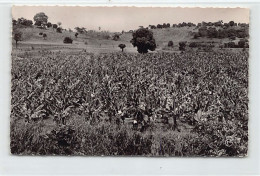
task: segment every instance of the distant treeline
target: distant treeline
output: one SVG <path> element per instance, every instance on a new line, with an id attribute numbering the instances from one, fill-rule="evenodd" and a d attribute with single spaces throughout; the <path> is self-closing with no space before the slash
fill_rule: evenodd
<path id="1" fill-rule="evenodd" d="M 200 23 L 196 24 L 189 22 L 184 22 L 176 24 L 165 23 L 161 24 L 154 25 L 150 25 L 147 27 L 145 28 L 152 29 L 158 29 L 167 28 L 174 27 L 172 28 L 189 27 L 198 27 L 196 28 L 203 27 L 219 27 L 226 28 L 234 26 L 247 27 L 249 27 L 249 24 L 243 23 L 236 23 L 233 21 L 228 22 L 230 23 L 223 23 L 223 21 L 221 20 L 217 22 L 204 22 L 204 21 Z M 142 28 L 144 26 L 138 26 Z"/>

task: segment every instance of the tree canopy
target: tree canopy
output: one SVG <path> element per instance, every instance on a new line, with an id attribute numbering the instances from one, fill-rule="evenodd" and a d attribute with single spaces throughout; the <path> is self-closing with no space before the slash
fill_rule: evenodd
<path id="1" fill-rule="evenodd" d="M 141 53 L 146 53 L 149 51 L 147 50 L 154 51 L 156 47 L 156 43 L 154 38 L 153 36 L 153 32 L 145 28 L 141 28 L 133 32 L 133 40 L 132 38 L 131 42 L 134 47 L 137 47 L 138 52 Z"/>
<path id="2" fill-rule="evenodd" d="M 44 25 L 46 25 L 48 21 L 48 17 L 45 13 L 41 12 L 39 13 L 38 13 L 34 16 L 33 20 L 34 18 L 35 24 L 35 25 L 40 26 L 43 24 Z"/>

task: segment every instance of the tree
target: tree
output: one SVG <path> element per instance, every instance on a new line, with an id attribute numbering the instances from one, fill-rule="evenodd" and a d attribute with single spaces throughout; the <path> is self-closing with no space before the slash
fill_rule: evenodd
<path id="1" fill-rule="evenodd" d="M 59 33 L 62 33 L 62 29 L 63 28 L 59 27 L 55 30 Z"/>
<path id="2" fill-rule="evenodd" d="M 58 26 L 60 27 L 62 23 L 61 22 L 57 22 Z"/>
<path id="3" fill-rule="evenodd" d="M 46 13 L 41 12 L 39 13 L 38 13 L 34 16 L 33 20 L 34 18 L 35 24 L 35 25 L 40 26 L 43 24 L 43 25 L 47 24 L 48 20 L 48 16 L 44 14 Z"/>
<path id="4" fill-rule="evenodd" d="M 82 27 L 83 28 L 77 27 L 73 28 L 79 33 L 81 34 L 86 33 L 87 33 L 86 28 Z"/>
<path id="5" fill-rule="evenodd" d="M 12 24 L 13 26 L 17 24 L 17 20 L 13 19 L 12 22 Z"/>
<path id="6" fill-rule="evenodd" d="M 57 30 L 58 26 L 57 24 L 53 24 L 52 26 L 55 30 L 56 28 Z"/>
<path id="7" fill-rule="evenodd" d="M 79 33 L 75 33 L 75 37 L 77 38 L 78 34 Z"/>
<path id="8" fill-rule="evenodd" d="M 133 38 L 130 42 L 131 42 L 134 47 L 137 47 L 137 51 L 140 53 L 147 53 L 148 51 L 149 50 L 154 51 L 156 47 L 156 43 L 154 38 L 153 36 L 153 32 L 149 30 L 144 28 L 141 28 L 137 30 L 132 34 Z"/>
<path id="9" fill-rule="evenodd" d="M 119 44 L 118 47 L 121 48 L 122 52 L 123 52 L 123 51 L 126 46 L 125 44 Z"/>
<path id="10" fill-rule="evenodd" d="M 99 31 L 101 30 L 101 27 L 98 27 Z"/>
<path id="11" fill-rule="evenodd" d="M 168 47 L 173 47 L 173 41 L 169 41 L 168 43 Z"/>
<path id="12" fill-rule="evenodd" d="M 246 40 L 242 39 L 240 41 L 239 39 L 238 46 L 240 48 L 245 48 L 246 42 Z"/>
<path id="13" fill-rule="evenodd" d="M 48 28 L 52 27 L 52 23 L 48 22 L 47 25 Z"/>
<path id="14" fill-rule="evenodd" d="M 113 40 L 117 41 L 118 39 L 119 41 L 120 36 L 119 35 L 115 33 L 113 36 Z"/>
<path id="15" fill-rule="evenodd" d="M 46 39 L 47 35 L 48 34 L 43 33 L 43 35 L 44 41 Z"/>
<path id="16" fill-rule="evenodd" d="M 18 18 L 17 24 L 20 24 L 26 26 L 32 26 L 33 22 L 30 20 L 28 20 L 22 17 L 23 18 Z"/>
<path id="17" fill-rule="evenodd" d="M 69 37 L 65 37 L 63 41 L 63 43 L 68 43 L 72 44 L 73 40 Z"/>
<path id="18" fill-rule="evenodd" d="M 181 51 L 185 51 L 186 43 L 187 42 L 179 42 L 179 50 Z"/>
<path id="19" fill-rule="evenodd" d="M 18 31 L 17 30 L 14 34 L 14 39 L 16 43 L 16 49 L 18 45 L 18 44 L 19 43 L 17 42 L 22 40 L 22 33 Z"/>
<path id="20" fill-rule="evenodd" d="M 230 21 L 229 24 L 231 27 L 234 26 L 234 21 Z"/>

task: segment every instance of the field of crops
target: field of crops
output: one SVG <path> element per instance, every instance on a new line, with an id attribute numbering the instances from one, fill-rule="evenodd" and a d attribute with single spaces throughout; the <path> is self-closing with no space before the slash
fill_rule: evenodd
<path id="1" fill-rule="evenodd" d="M 247 155 L 248 137 L 248 60 L 249 56 L 247 52 L 233 53 L 167 53 L 137 54 L 115 53 L 94 55 L 86 53 L 69 54 L 46 52 L 34 56 L 18 57 L 12 56 L 11 121 L 11 150 L 12 154 L 59 155 L 131 155 L 158 156 L 243 156 Z"/>

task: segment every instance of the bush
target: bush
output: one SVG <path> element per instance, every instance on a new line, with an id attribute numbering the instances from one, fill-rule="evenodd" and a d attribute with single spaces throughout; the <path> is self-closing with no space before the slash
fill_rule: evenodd
<path id="1" fill-rule="evenodd" d="M 174 43 L 173 45 L 173 41 L 169 41 L 168 43 L 168 47 L 173 47 Z"/>
<path id="2" fill-rule="evenodd" d="M 194 39 L 198 39 L 198 37 L 200 37 L 199 33 L 195 33 L 193 37 Z"/>
<path id="3" fill-rule="evenodd" d="M 62 33 L 62 28 L 59 27 L 55 30 L 59 33 Z"/>
<path id="4" fill-rule="evenodd" d="M 242 39 L 238 42 L 238 47 L 240 48 L 244 48 L 246 43 L 246 40 Z"/>
<path id="5" fill-rule="evenodd" d="M 48 35 L 44 33 L 43 36 L 43 37 L 45 40 L 47 36 Z"/>
<path id="6" fill-rule="evenodd" d="M 78 33 L 75 33 L 75 37 L 77 38 L 78 37 Z"/>
<path id="7" fill-rule="evenodd" d="M 72 44 L 73 40 L 69 37 L 65 37 L 63 41 L 63 43 L 68 43 Z"/>
<path id="8" fill-rule="evenodd" d="M 189 45 L 189 47 L 194 48 L 198 46 L 199 45 L 195 42 L 191 42 Z"/>
<path id="9" fill-rule="evenodd" d="M 188 42 L 185 41 L 183 42 L 179 42 L 179 50 L 181 51 L 185 51 L 186 43 Z"/>
<path id="10" fill-rule="evenodd" d="M 39 35 L 43 35 L 42 31 L 41 33 L 40 31 Z"/>

